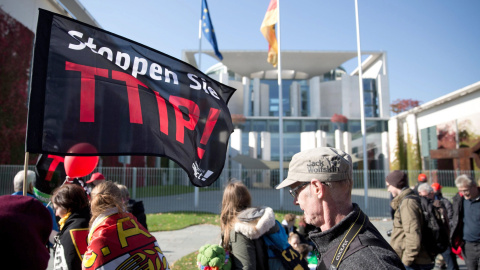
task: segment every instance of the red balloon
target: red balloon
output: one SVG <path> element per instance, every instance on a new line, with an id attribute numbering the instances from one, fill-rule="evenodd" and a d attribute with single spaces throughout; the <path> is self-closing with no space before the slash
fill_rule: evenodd
<path id="1" fill-rule="evenodd" d="M 70 178 L 76 178 L 85 176 L 91 173 L 95 169 L 97 165 L 99 160 L 99 156 L 65 156 L 64 165 L 66 173 Z M 90 144 L 86 143 L 80 143 L 75 145 L 69 149 L 68 153 L 89 154 L 93 154 L 97 153 L 96 148 Z"/>

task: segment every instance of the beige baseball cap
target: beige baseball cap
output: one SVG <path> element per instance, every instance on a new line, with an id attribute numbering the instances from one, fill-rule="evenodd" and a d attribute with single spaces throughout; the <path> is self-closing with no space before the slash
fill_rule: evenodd
<path id="1" fill-rule="evenodd" d="M 340 181 L 348 179 L 352 179 L 352 160 L 350 155 L 341 150 L 329 147 L 320 147 L 300 152 L 294 155 L 289 165 L 288 175 L 286 179 L 281 182 L 275 189 L 279 189 L 290 186 L 297 182 L 310 182 L 313 178 L 323 182 Z"/>

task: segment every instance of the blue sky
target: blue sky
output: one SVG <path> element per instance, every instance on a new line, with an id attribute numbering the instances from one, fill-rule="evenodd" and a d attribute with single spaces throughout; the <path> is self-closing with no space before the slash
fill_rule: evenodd
<path id="1" fill-rule="evenodd" d="M 391 101 L 398 99 L 415 99 L 424 103 L 464 87 L 480 80 L 480 1 L 476 0 L 358 0 L 359 10 L 361 45 L 362 51 L 386 51 Z M 198 21 L 200 16 L 201 0 L 139 0 L 135 1 L 117 0 L 79 0 L 87 9 L 104 29 L 136 41 L 180 59 L 183 50 L 197 50 L 199 46 L 198 37 Z M 281 50 L 356 51 L 355 5 L 353 0 L 280 0 L 281 38 Z M 270 0 L 207 0 L 220 50 L 267 50 L 268 44 L 259 30 Z M 202 59 L 202 71 L 216 61 L 204 55 Z M 356 58 L 345 65 L 347 71 L 351 71 L 356 63 Z M 211 46 L 205 39 L 202 44 L 202 50 L 212 50 Z"/>

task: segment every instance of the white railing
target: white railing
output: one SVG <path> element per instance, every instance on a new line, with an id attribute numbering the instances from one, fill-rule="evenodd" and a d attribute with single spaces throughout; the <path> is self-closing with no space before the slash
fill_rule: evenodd
<path id="1" fill-rule="evenodd" d="M 182 211 L 207 212 L 219 213 L 220 211 L 223 188 L 231 178 L 240 179 L 247 185 L 252 195 L 253 205 L 260 206 L 268 206 L 276 210 L 299 212 L 300 208 L 293 204 L 293 199 L 288 192 L 283 192 L 283 201 L 280 197 L 281 193 L 274 188 L 279 182 L 279 170 L 229 170 L 225 169 L 217 181 L 208 187 L 200 188 L 195 193 L 195 188 L 190 182 L 185 172 L 181 169 L 152 168 L 140 167 L 103 167 L 98 169 L 109 180 L 127 185 L 132 199 L 143 201 L 147 213 Z M 363 171 L 354 169 L 354 187 L 352 191 L 352 201 L 356 203 L 372 218 L 390 218 L 390 197 L 385 187 L 385 177 L 387 173 L 381 170 L 368 171 L 368 195 L 366 199 L 363 178 Z M 477 179 L 480 175 L 478 171 L 463 172 L 451 171 L 408 171 L 410 178 L 414 177 L 416 183 L 416 176 L 420 173 L 426 173 L 430 180 L 438 181 L 444 187 L 454 187 L 454 179 L 461 173 L 468 173 Z M 13 194 L 13 177 L 18 171 L 23 169 L 23 165 L 0 165 L 0 195 Z M 455 194 L 455 189 L 451 188 L 451 192 L 443 194 L 450 198 Z M 34 171 L 34 165 L 28 168 Z M 286 169 L 283 176 L 288 175 Z M 366 201 L 368 209 L 364 208 Z M 86 176 L 87 181 L 91 176 Z M 281 205 L 282 200 L 285 204 Z"/>

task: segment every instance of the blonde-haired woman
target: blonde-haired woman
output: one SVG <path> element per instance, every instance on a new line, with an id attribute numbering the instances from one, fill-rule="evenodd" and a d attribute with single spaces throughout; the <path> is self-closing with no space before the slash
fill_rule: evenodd
<path id="1" fill-rule="evenodd" d="M 91 195 L 91 209 L 92 217 L 90 221 L 90 229 L 88 237 L 88 246 L 83 261 L 83 269 L 96 269 L 102 266 L 104 270 L 112 269 L 134 267 L 165 270 L 169 268 L 166 258 L 160 248 L 155 238 L 136 222 L 136 220 L 131 214 L 126 212 L 122 199 L 121 192 L 115 183 L 108 181 L 103 181 L 92 190 Z"/>
<path id="2" fill-rule="evenodd" d="M 283 269 L 280 261 L 269 260 L 268 249 L 262 236 L 267 233 L 272 233 L 282 229 L 276 224 L 273 210 L 269 207 L 261 208 L 251 208 L 251 196 L 246 186 L 238 180 L 233 180 L 225 188 L 223 196 L 221 213 L 220 217 L 221 221 L 222 245 L 225 249 L 229 251 L 232 259 L 232 269 Z"/>

